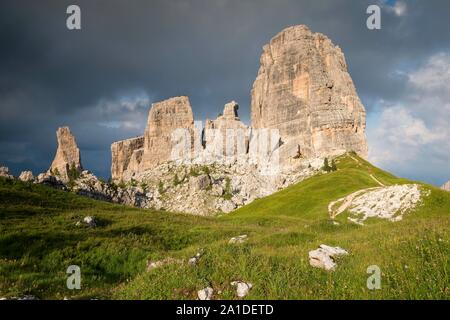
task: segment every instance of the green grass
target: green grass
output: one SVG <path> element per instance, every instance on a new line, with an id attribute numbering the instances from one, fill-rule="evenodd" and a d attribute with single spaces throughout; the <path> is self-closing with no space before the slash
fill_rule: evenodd
<path id="1" fill-rule="evenodd" d="M 202 217 L 135 209 L 92 200 L 42 186 L 0 179 L 0 296 L 16 296 L 33 294 L 41 298 L 60 299 L 65 296 L 74 298 L 127 299 L 195 299 L 197 290 L 209 285 L 215 289 L 216 299 L 235 299 L 234 288 L 229 285 L 232 280 L 250 281 L 254 286 L 247 298 L 252 299 L 449 299 L 449 261 L 450 193 L 424 184 L 422 188 L 432 191 L 420 207 L 409 213 L 399 223 L 373 219 L 364 226 L 358 226 L 348 222 L 345 214 L 338 216 L 339 225 L 334 225 L 328 217 L 327 208 L 329 202 L 363 188 L 378 186 L 370 174 L 386 185 L 411 182 L 393 176 L 354 156 L 339 158 L 337 171 L 313 177 L 266 198 L 258 200 L 230 214 L 217 217 Z M 337 271 L 329 273 L 309 266 L 308 253 L 322 243 L 341 246 L 351 254 L 339 260 Z M 187 259 L 201 248 L 206 251 L 197 266 L 175 264 L 146 272 L 146 260 L 170 257 Z M 82 274 L 82 290 L 69 290 L 65 287 L 67 266 L 80 265 Z M 367 268 L 371 265 L 378 265 L 382 272 L 382 289 L 373 291 L 366 288 Z M 88 215 L 94 215 L 100 223 L 97 228 L 76 227 L 75 222 Z M 229 237 L 248 233 L 249 241 L 241 245 L 228 245 Z"/>

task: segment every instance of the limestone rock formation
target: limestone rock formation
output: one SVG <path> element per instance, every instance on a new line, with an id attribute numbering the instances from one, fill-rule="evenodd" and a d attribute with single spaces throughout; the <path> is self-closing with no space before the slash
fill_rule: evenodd
<path id="1" fill-rule="evenodd" d="M 11 179 L 15 178 L 9 173 L 9 168 L 4 166 L 0 166 L 0 177 L 9 178 L 7 179 Z"/>
<path id="2" fill-rule="evenodd" d="M 265 128 L 278 129 L 281 137 L 280 157 L 283 162 L 289 162 L 290 159 L 302 157 L 309 158 L 347 151 L 354 151 L 364 157 L 368 156 L 365 134 L 365 110 L 357 94 L 352 80 L 347 70 L 347 65 L 341 49 L 333 44 L 327 37 L 319 33 L 313 33 L 305 26 L 301 25 L 287 28 L 271 39 L 270 43 L 264 46 L 257 77 L 253 85 L 251 107 L 252 129 Z"/>
<path id="3" fill-rule="evenodd" d="M 224 155 L 225 156 L 234 158 L 237 156 L 245 156 L 248 150 L 249 136 L 249 128 L 239 119 L 237 111 L 239 107 L 235 101 L 232 101 L 224 106 L 223 114 L 219 116 L 216 120 L 206 120 L 204 133 L 206 154 L 214 161 L 220 161 Z"/>
<path id="4" fill-rule="evenodd" d="M 450 191 L 450 181 L 448 181 L 448 182 L 444 184 L 441 188 L 442 189 L 448 191 Z"/>
<path id="5" fill-rule="evenodd" d="M 180 137 L 178 134 L 188 133 L 191 141 L 189 148 L 193 146 L 194 132 L 195 134 L 193 112 L 188 97 L 182 96 L 168 99 L 164 101 L 153 104 L 149 113 L 147 125 L 144 137 L 144 147 L 140 171 L 148 170 L 162 163 L 173 160 L 172 153 L 175 145 L 179 142 L 175 139 Z"/>
<path id="6" fill-rule="evenodd" d="M 276 36 L 264 47 L 259 71 L 252 90 L 251 115 L 252 123 L 250 128 L 240 121 L 237 113 L 238 105 L 235 101 L 226 104 L 222 113 L 216 120 L 207 120 L 203 130 L 195 126 L 192 109 L 188 97 L 176 97 L 153 104 L 149 114 L 144 136 L 117 142 L 112 145 L 112 177 L 115 182 L 122 181 L 133 188 L 137 185 L 143 187 L 142 193 L 146 198 L 140 202 L 145 207 L 205 215 L 220 212 L 226 213 L 302 180 L 319 171 L 322 166 L 324 157 L 331 159 L 347 151 L 355 151 L 364 157 L 367 153 L 365 133 L 365 110 L 357 94 L 351 78 L 342 51 L 323 35 L 312 33 L 306 26 L 295 26 L 284 30 Z M 133 192 L 128 202 L 140 199 L 141 191 Z M 114 198 L 124 199 L 123 195 Z"/>
<path id="7" fill-rule="evenodd" d="M 19 176 L 19 180 L 26 182 L 30 182 L 34 180 L 34 177 L 32 171 L 23 171 Z"/>
<path id="8" fill-rule="evenodd" d="M 57 129 L 57 138 L 58 146 L 56 154 L 54 159 L 49 170 L 52 174 L 58 176 L 61 180 L 65 182 L 69 180 L 69 174 L 70 170 L 74 169 L 78 172 L 82 172 L 82 168 L 80 154 L 75 138 L 70 131 L 69 127 L 62 127 Z"/>
<path id="9" fill-rule="evenodd" d="M 139 166 L 142 159 L 143 150 L 144 142 L 144 136 L 133 138 L 121 141 L 115 142 L 111 145 L 112 162 L 111 169 L 111 176 L 114 181 L 120 181 L 125 173 L 127 172 L 131 173 L 139 171 Z"/>

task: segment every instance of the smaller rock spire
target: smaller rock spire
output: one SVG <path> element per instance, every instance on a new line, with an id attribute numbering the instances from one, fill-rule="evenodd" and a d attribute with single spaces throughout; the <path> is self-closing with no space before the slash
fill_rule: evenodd
<path id="1" fill-rule="evenodd" d="M 77 144 L 75 138 L 70 131 L 69 127 L 61 127 L 56 131 L 58 146 L 57 151 L 54 159 L 49 170 L 52 175 L 58 176 L 61 180 L 66 182 L 70 180 L 70 173 L 72 169 L 79 173 L 83 170 L 82 168 L 79 147 L 78 149 Z"/>
<path id="2" fill-rule="evenodd" d="M 239 119 L 237 111 L 239 107 L 237 103 L 234 100 L 224 105 L 223 117 L 227 119 Z"/>

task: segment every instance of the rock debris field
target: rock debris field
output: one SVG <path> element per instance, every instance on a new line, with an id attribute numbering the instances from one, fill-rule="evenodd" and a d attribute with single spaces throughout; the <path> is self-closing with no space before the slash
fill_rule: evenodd
<path id="1" fill-rule="evenodd" d="M 330 203 L 328 207 L 329 214 L 333 219 L 338 215 L 346 211 L 350 212 L 349 220 L 362 226 L 368 218 L 376 218 L 387 219 L 391 221 L 398 221 L 402 220 L 404 214 L 413 209 L 420 204 L 422 197 L 428 195 L 423 193 L 418 185 L 414 184 L 406 184 L 404 185 L 397 185 L 382 187 L 378 187 L 360 190 Z"/>

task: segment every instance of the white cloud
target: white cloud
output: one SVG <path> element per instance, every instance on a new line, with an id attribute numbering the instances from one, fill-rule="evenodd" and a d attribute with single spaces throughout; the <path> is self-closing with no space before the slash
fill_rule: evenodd
<path id="1" fill-rule="evenodd" d="M 431 57 L 427 63 L 421 68 L 416 71 L 409 74 L 409 80 L 412 85 L 417 89 L 421 91 L 427 92 L 434 91 L 442 91 L 450 96 L 450 55 L 446 53 L 440 53 Z"/>
<path id="2" fill-rule="evenodd" d="M 418 163 L 422 165 L 433 165 L 436 176 L 441 173 L 442 181 L 450 179 L 450 53 L 439 53 L 429 58 L 421 67 L 407 74 L 408 84 L 408 94 L 394 104 L 384 101 L 380 102 L 382 112 L 376 118 L 377 128 L 369 128 L 368 133 L 370 150 L 369 158 L 372 162 L 389 170 L 404 172 L 414 172 L 418 174 L 420 170 L 425 168 L 417 167 Z"/>
<path id="3" fill-rule="evenodd" d="M 95 117 L 103 120 L 97 123 L 103 127 L 118 129 L 122 129 L 126 131 L 139 132 L 143 132 L 144 130 L 148 113 L 151 104 L 150 99 L 147 95 L 140 95 L 129 97 L 124 97 L 112 100 L 102 100 L 94 107 L 94 112 L 100 114 L 100 117 Z"/>
<path id="4" fill-rule="evenodd" d="M 407 6 L 406 2 L 402 1 L 397 1 L 394 6 L 393 9 L 394 9 L 394 13 L 398 16 L 402 16 L 406 14 L 407 10 Z"/>
<path id="5" fill-rule="evenodd" d="M 395 15 L 400 17 L 406 15 L 408 8 L 407 4 L 405 1 L 401 0 L 397 0 L 394 4 L 386 3 L 386 0 L 382 0 L 381 2 L 381 6 L 388 12 L 395 14 Z"/>

